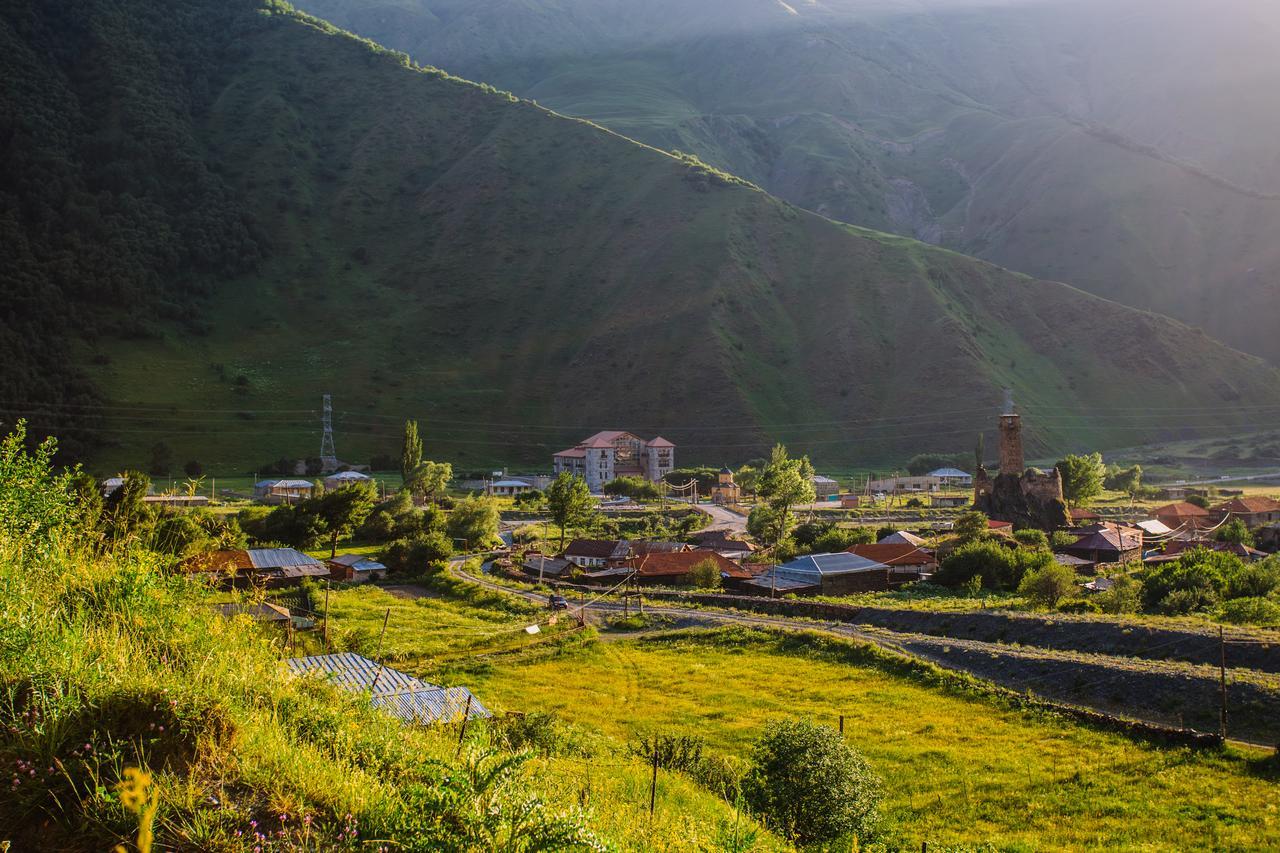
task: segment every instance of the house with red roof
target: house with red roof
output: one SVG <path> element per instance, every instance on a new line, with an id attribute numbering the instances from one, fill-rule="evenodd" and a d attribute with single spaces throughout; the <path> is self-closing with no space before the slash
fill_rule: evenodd
<path id="1" fill-rule="evenodd" d="M 1173 530 L 1189 531 L 1213 526 L 1213 516 L 1207 509 L 1185 502 L 1176 502 L 1161 507 L 1154 511 L 1155 518 Z"/>
<path id="2" fill-rule="evenodd" d="M 753 574 L 739 564 L 713 551 L 679 551 L 675 552 L 653 552 L 635 556 L 620 565 L 600 571 L 588 573 L 586 577 L 596 581 L 617 583 L 630 576 L 634 583 L 667 586 L 687 586 L 693 584 L 692 574 L 694 567 L 709 561 L 717 567 L 723 584 L 730 585 L 751 579 Z"/>
<path id="3" fill-rule="evenodd" d="M 905 582 L 906 580 L 917 579 L 936 570 L 938 565 L 934 552 L 920 546 L 907 543 L 883 543 L 856 544 L 846 549 L 847 552 L 890 567 L 891 582 Z M 910 578 L 903 578 L 907 575 L 914 576 Z"/>
<path id="4" fill-rule="evenodd" d="M 567 472 L 583 478 L 593 493 L 601 492 L 605 484 L 619 477 L 628 476 L 640 477 L 657 483 L 674 469 L 674 444 L 660 436 L 647 440 L 625 431 L 609 430 L 597 433 L 574 446 L 553 455 L 553 469 L 556 473 Z"/>
<path id="5" fill-rule="evenodd" d="M 1251 496 L 1249 497 L 1237 497 L 1213 508 L 1211 512 L 1218 522 L 1226 521 L 1231 518 L 1239 519 L 1251 528 L 1258 527 L 1280 521 L 1280 502 L 1266 496 Z"/>

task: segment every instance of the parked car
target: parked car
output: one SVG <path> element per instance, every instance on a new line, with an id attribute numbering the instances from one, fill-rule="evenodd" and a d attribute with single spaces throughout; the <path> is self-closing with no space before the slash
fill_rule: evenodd
<path id="1" fill-rule="evenodd" d="M 548 597 L 548 609 L 555 611 L 567 611 L 569 607 L 567 599 L 561 595 L 555 594 Z"/>

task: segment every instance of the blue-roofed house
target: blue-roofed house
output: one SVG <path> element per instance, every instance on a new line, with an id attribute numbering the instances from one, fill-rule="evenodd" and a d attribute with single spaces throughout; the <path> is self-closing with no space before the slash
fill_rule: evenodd
<path id="1" fill-rule="evenodd" d="M 486 718 L 492 715 L 469 690 L 463 687 L 446 688 L 429 683 L 354 653 L 340 653 L 289 659 L 285 663 L 294 676 L 322 678 L 347 691 L 368 694 L 372 705 L 405 723 L 424 725 L 460 721 L 464 715 L 468 718 Z"/>
<path id="2" fill-rule="evenodd" d="M 838 595 L 860 592 L 889 590 L 891 568 L 884 564 L 850 553 L 843 552 L 807 555 L 776 566 L 741 585 L 756 594 Z"/>
<path id="3" fill-rule="evenodd" d="M 927 476 L 939 479 L 944 487 L 959 488 L 971 488 L 973 484 L 973 476 L 959 469 L 953 468 L 941 468 L 930 472 Z"/>

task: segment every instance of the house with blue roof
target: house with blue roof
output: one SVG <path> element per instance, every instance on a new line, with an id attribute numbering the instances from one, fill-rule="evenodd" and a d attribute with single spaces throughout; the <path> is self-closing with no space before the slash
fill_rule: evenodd
<path id="1" fill-rule="evenodd" d="M 890 566 L 851 553 L 841 552 L 806 555 L 776 566 L 745 583 L 743 587 L 757 594 L 788 595 L 838 595 L 872 591 L 884 591 L 890 589 Z"/>

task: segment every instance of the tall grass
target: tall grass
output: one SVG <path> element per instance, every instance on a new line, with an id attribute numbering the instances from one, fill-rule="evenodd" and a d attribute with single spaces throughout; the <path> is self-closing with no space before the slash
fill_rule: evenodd
<path id="1" fill-rule="evenodd" d="M 7 460 L 26 466 L 22 477 L 0 463 L 0 503 L 17 512 L 49 513 L 45 531 L 63 531 L 33 550 L 31 529 L 0 528 L 0 839 L 20 850 L 137 850 L 142 813 L 159 849 L 218 850 L 357 850 L 376 838 L 397 850 L 649 849 L 682 847 L 686 825 L 714 825 L 733 811 L 714 796 L 679 778 L 667 779 L 666 820 L 645 826 L 635 820 L 641 797 L 621 801 L 631 787 L 643 787 L 647 768 L 627 760 L 580 796 L 567 782 L 575 773 L 559 759 L 537 759 L 508 751 L 485 724 L 470 726 L 464 742 L 457 727 L 407 728 L 373 710 L 365 697 L 344 693 L 323 682 L 286 676 L 276 638 L 244 617 L 225 619 L 211 606 L 209 589 L 167 570 L 157 557 L 138 550 L 101 555 L 75 544 L 73 504 L 47 500 L 65 485 L 48 471 L 47 461 L 13 451 Z M 140 772 L 150 778 L 144 810 L 133 786 L 120 783 Z"/>

